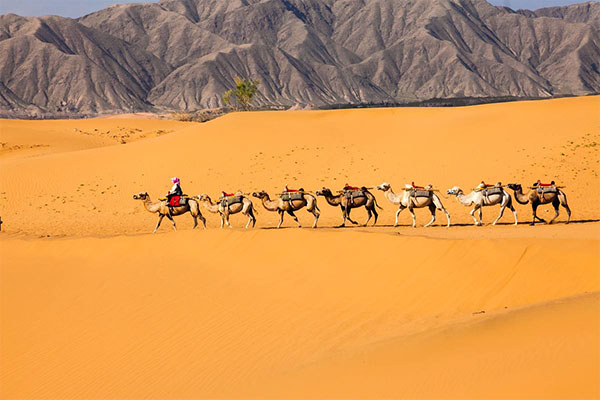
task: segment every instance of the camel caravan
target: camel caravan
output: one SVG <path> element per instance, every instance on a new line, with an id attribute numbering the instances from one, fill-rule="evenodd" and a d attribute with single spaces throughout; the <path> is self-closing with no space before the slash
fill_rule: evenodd
<path id="1" fill-rule="evenodd" d="M 379 217 L 377 209 L 382 210 L 370 189 L 380 190 L 391 203 L 398 206 L 395 216 L 394 228 L 398 226 L 400 213 L 407 208 L 412 217 L 412 227 L 416 227 L 415 209 L 427 208 L 431 214 L 431 220 L 423 227 L 430 227 L 436 220 L 436 211 L 442 211 L 446 217 L 446 226 L 450 227 L 451 222 L 450 215 L 442 203 L 438 189 L 434 189 L 433 185 L 419 186 L 412 182 L 403 186 L 400 193 L 396 194 L 389 183 L 385 182 L 375 187 L 357 187 L 346 184 L 342 189 L 335 192 L 325 187 L 315 192 L 307 191 L 303 189 L 291 189 L 287 186 L 272 198 L 265 190 L 249 193 L 238 191 L 234 193 L 221 192 L 215 203 L 208 194 L 190 196 L 183 193 L 179 178 L 172 178 L 173 186 L 166 196 L 153 202 L 146 191 L 133 195 L 133 199 L 140 200 L 147 211 L 158 215 L 158 220 L 153 233 L 157 231 L 165 217 L 171 221 L 174 230 L 177 230 L 173 217 L 190 213 L 194 222 L 193 228 L 197 227 L 199 218 L 206 230 L 206 220 L 201 211 L 202 207 L 210 213 L 220 214 L 221 228 L 232 226 L 229 220 L 231 215 L 240 213 L 248 218 L 245 228 L 255 227 L 257 210 L 250 197 L 258 198 L 265 210 L 279 214 L 279 222 L 275 228 L 281 228 L 286 214 L 293 218 L 299 228 L 301 225 L 295 213 L 304 208 L 315 217 L 311 228 L 316 228 L 321 213 L 317 203 L 317 197 L 323 197 L 328 204 L 341 210 L 342 222 L 338 227 L 345 227 L 347 221 L 355 225 L 359 224 L 350 217 L 351 209 L 364 207 L 367 212 L 367 219 L 363 226 L 367 226 L 372 217 L 374 227 Z M 483 207 L 499 206 L 499 213 L 491 225 L 496 225 L 507 208 L 513 213 L 514 225 L 518 225 L 517 212 L 514 207 L 511 195 L 505 188 L 512 190 L 516 201 L 520 204 L 532 204 L 532 220 L 530 225 L 535 225 L 536 221 L 552 224 L 559 215 L 559 206 L 565 208 L 568 216 L 566 223 L 570 223 L 571 211 L 567 203 L 566 195 L 554 181 L 546 185 L 539 180 L 524 194 L 522 185 L 514 182 L 505 186 L 500 182 L 490 185 L 483 181 L 467 194 L 458 186 L 447 190 L 446 194 L 454 196 L 459 203 L 467 207 L 473 207 L 469 213 L 477 227 L 483 225 Z M 548 222 L 536 215 L 538 206 L 551 203 L 555 210 L 555 216 Z"/>

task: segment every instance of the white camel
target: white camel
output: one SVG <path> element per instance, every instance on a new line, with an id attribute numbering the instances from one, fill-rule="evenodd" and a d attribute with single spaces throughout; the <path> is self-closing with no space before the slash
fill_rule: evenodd
<path id="1" fill-rule="evenodd" d="M 498 216 L 491 225 L 496 225 L 502 216 L 507 207 L 513 212 L 514 218 L 514 225 L 518 225 L 517 217 L 517 213 L 512 203 L 512 198 L 509 193 L 505 191 L 502 187 L 490 188 L 491 189 L 498 189 L 495 193 L 485 194 L 483 190 L 474 190 L 466 196 L 459 186 L 455 186 L 447 191 L 447 194 L 456 196 L 457 201 L 467 207 L 473 205 L 475 207 L 471 210 L 470 214 L 474 221 L 475 225 L 480 226 L 482 225 L 482 208 L 488 206 L 500 205 L 500 211 Z M 479 220 L 478 222 L 474 214 L 479 210 Z"/>
<path id="2" fill-rule="evenodd" d="M 410 185 L 407 185 L 402 194 L 396 194 L 393 192 L 390 184 L 384 182 L 376 188 L 383 191 L 386 198 L 394 204 L 398 204 L 399 208 L 396 213 L 394 227 L 398 226 L 398 219 L 399 215 L 404 209 L 408 209 L 412 216 L 412 227 L 416 227 L 416 217 L 414 212 L 414 208 L 421 208 L 428 207 L 431 213 L 432 217 L 431 221 L 424 226 L 428 227 L 434 223 L 436 219 L 436 209 L 444 212 L 447 218 L 447 227 L 450 227 L 450 215 L 443 205 L 440 199 L 435 193 L 431 192 L 428 197 L 413 197 L 409 189 Z"/>

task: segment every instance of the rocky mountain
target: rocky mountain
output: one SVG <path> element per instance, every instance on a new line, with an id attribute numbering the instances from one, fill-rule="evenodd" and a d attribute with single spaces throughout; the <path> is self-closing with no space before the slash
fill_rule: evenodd
<path id="1" fill-rule="evenodd" d="M 594 2 L 529 11 L 495 7 L 482 0 L 162 0 L 157 3 L 116 5 L 74 20 L 55 16 L 25 18 L 10 14 L 0 16 L 0 111 L 4 115 L 54 116 L 156 110 L 193 110 L 221 105 L 221 94 L 231 87 L 235 76 L 257 79 L 261 82 L 256 104 L 286 106 L 301 104 L 316 106 L 348 104 L 413 102 L 436 98 L 486 97 L 548 97 L 558 95 L 581 95 L 600 92 L 600 3 Z"/>

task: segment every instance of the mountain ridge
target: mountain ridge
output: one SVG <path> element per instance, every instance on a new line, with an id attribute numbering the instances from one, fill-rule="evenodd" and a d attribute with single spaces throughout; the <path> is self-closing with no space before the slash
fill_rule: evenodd
<path id="1" fill-rule="evenodd" d="M 10 14 L 0 16 L 0 50 L 9 56 L 0 61 L 0 113 L 4 115 L 44 117 L 88 115 L 140 111 L 185 111 L 222 106 L 221 94 L 231 86 L 236 75 L 261 81 L 255 105 L 288 107 L 297 104 L 319 107 L 336 105 L 393 104 L 440 99 L 492 97 L 539 98 L 566 95 L 584 95 L 600 93 L 600 3 L 593 2 L 529 11 L 494 6 L 483 0 L 321 0 L 237 0 L 225 3 L 218 0 L 162 0 L 157 3 L 115 5 L 75 19 L 54 16 L 22 17 Z"/>

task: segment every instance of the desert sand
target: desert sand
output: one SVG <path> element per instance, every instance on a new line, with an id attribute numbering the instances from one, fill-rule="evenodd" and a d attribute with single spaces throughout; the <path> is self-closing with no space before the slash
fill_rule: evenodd
<path id="1" fill-rule="evenodd" d="M 9 399 L 240 398 L 600 398 L 600 351 L 600 96 L 448 108 L 412 108 L 234 113 L 203 124 L 138 117 L 43 121 L 0 120 L 0 215 L 4 222 L 0 236 L 0 397 Z M 220 230 L 218 216 L 205 212 L 209 229 L 193 229 L 190 215 L 176 217 L 178 233 L 165 220 L 157 234 L 151 234 L 157 219 L 131 197 L 145 190 L 154 198 L 164 195 L 176 174 L 187 194 L 264 190 L 275 193 L 287 184 L 313 191 L 325 186 L 338 190 L 344 184 L 372 186 L 388 181 L 396 191 L 409 181 L 438 187 L 455 226 L 446 229 L 443 214 L 431 228 L 421 227 L 430 220 L 428 210 L 416 210 L 418 227 L 413 229 L 409 212 L 401 213 L 399 228 L 392 227 L 396 208 L 378 191 L 373 191 L 383 209 L 378 226 L 336 229 L 342 214 L 319 197 L 320 229 L 309 229 L 313 216 L 302 210 L 297 213 L 305 228 L 298 229 L 289 217 L 277 231 L 278 216 L 265 210 L 257 200 L 257 229 L 244 231 L 245 216 L 232 216 L 233 230 Z M 567 226 L 564 209 L 556 224 L 530 226 L 531 207 L 516 204 L 521 225 L 512 227 L 512 213 L 506 212 L 499 226 L 490 226 L 499 208 L 484 208 L 484 227 L 473 227 L 468 209 L 444 192 L 455 184 L 468 191 L 480 181 L 530 184 L 539 179 L 563 183 L 574 216 Z M 545 218 L 553 215 L 552 206 L 541 206 L 537 213 Z M 361 223 L 367 218 L 364 209 L 351 213 Z"/>

